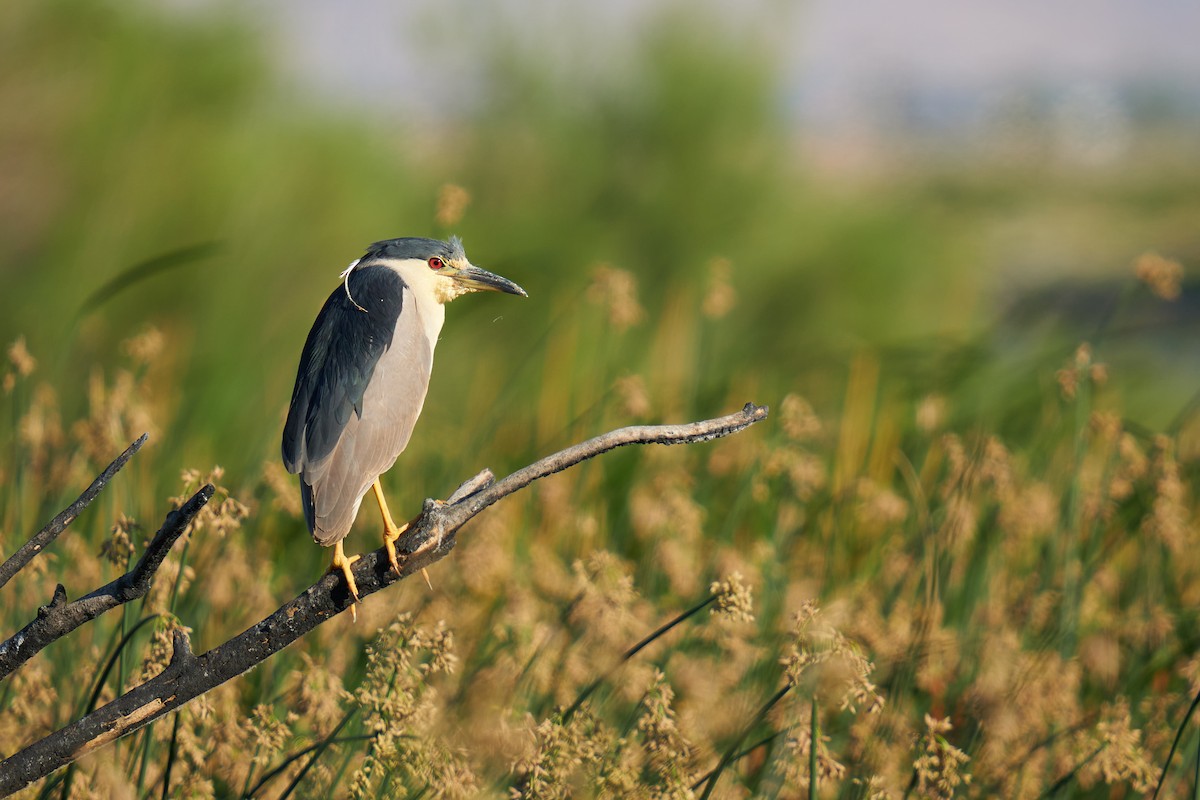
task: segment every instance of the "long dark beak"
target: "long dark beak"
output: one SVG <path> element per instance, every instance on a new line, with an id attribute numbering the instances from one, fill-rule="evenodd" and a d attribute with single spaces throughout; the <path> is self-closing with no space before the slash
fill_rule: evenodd
<path id="1" fill-rule="evenodd" d="M 526 291 L 515 283 L 503 277 L 473 265 L 469 265 L 459 270 L 454 276 L 455 280 L 475 290 L 484 290 L 497 291 L 527 297 Z"/>

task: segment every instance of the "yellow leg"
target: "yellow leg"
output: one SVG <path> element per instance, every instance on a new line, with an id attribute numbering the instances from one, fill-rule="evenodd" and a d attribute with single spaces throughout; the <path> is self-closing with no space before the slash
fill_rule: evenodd
<path id="1" fill-rule="evenodd" d="M 354 605 L 351 606 L 352 617 L 356 622 L 357 616 L 357 605 L 359 601 L 358 589 L 351 568 L 354 563 L 361 558 L 360 554 L 348 557 L 345 555 L 343 542 L 339 540 L 336 544 L 332 563 L 331 570 L 340 570 L 345 578 L 350 592 L 354 600 Z"/>
<path id="2" fill-rule="evenodd" d="M 385 499 L 380 481 L 377 477 L 372 487 L 381 512 L 384 526 L 383 542 L 388 555 L 389 562 L 393 570 L 399 575 L 400 569 L 395 543 L 399 538 L 410 526 L 411 521 L 398 526 L 392 518 Z M 424 568 L 421 573 L 432 590 L 432 586 L 428 574 Z"/>

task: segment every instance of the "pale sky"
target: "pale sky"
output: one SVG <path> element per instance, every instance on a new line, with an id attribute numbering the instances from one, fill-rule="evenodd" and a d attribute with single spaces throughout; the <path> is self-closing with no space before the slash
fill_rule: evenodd
<path id="1" fill-rule="evenodd" d="M 1153 81 L 1195 99 L 1200 97 L 1200 2 L 1189 0 L 813 0 L 801 4 L 784 0 L 692 0 L 720 14 L 726 25 L 778 53 L 784 70 L 784 102 L 801 116 L 833 123 L 862 114 L 882 94 L 899 87 L 924 93 L 987 93 L 1012 85 L 1114 87 L 1136 81 Z M 254 10 L 288 80 L 327 99 L 402 114 L 451 110 L 477 86 L 480 65 L 467 46 L 505 27 L 549 64 L 620 62 L 622 48 L 635 40 L 646 19 L 667 7 L 662 2 L 554 0 L 513 0 L 500 4 L 480 4 L 465 0 L 253 0 L 240 8 Z"/>

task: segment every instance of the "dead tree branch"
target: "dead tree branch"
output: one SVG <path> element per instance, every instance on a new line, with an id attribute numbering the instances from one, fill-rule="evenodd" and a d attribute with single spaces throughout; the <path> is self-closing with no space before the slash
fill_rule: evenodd
<path id="1" fill-rule="evenodd" d="M 33 744 L 0 763 L 0 797 L 4 797 L 95 750 L 133 732 L 259 664 L 351 605 L 351 600 L 341 574 L 329 573 L 261 622 L 200 656 L 193 655 L 187 635 L 181 630 L 174 631 L 174 654 L 165 671 L 70 725 Z M 539 479 L 616 448 L 631 444 L 680 444 L 702 442 L 732 434 L 766 418 L 769 409 L 748 403 L 740 412 L 725 417 L 680 425 L 636 426 L 612 431 L 539 460 L 495 483 L 487 470 L 463 484 L 445 504 L 427 499 L 421 519 L 402 537 L 398 549 L 405 555 L 399 575 L 391 571 L 384 549 L 363 555 L 352 570 L 363 598 L 415 573 L 448 555 L 455 545 L 457 530 L 485 508 Z"/>
<path id="2" fill-rule="evenodd" d="M 148 435 L 144 433 L 111 463 L 74 502 L 55 517 L 12 556 L 0 566 L 0 588 L 6 585 L 8 581 L 56 538 L 92 501 L 112 478 L 147 441 Z"/>
<path id="3" fill-rule="evenodd" d="M 160 529 L 153 538 L 137 563 L 126 573 L 82 598 L 68 603 L 65 588 L 59 584 L 50 603 L 39 608 L 35 619 L 8 640 L 0 644 L 0 680 L 5 678 L 48 645 L 109 610 L 144 596 L 149 590 L 153 576 L 176 541 L 213 494 L 215 488 L 210 484 L 203 487 L 179 509 L 169 513 Z"/>

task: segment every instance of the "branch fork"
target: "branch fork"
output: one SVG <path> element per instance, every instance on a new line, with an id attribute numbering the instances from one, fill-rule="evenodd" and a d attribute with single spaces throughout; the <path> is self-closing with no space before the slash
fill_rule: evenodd
<path id="1" fill-rule="evenodd" d="M 173 631 L 173 655 L 165 670 L 104 706 L 0 762 L 0 797 L 8 796 L 82 756 L 135 731 L 214 688 L 246 672 L 354 603 L 341 573 L 328 573 L 262 621 L 202 655 L 193 654 L 186 630 Z M 497 481 L 488 469 L 461 484 L 446 502 L 425 500 L 422 514 L 396 544 L 405 557 L 398 573 L 392 570 L 384 547 L 361 556 L 352 569 L 362 599 L 446 557 L 454 549 L 458 529 L 487 507 L 535 481 L 621 446 L 633 444 L 684 444 L 708 441 L 740 431 L 768 417 L 768 408 L 748 403 L 738 414 L 681 425 L 632 426 L 611 431 L 544 458 Z M 135 567 L 111 583 L 70 604 L 61 585 L 51 601 L 26 628 L 0 647 L 0 680 L 43 647 L 106 610 L 144 595 L 168 551 L 214 492 L 210 484 L 169 515 Z M 126 460 L 144 440 L 144 436 L 121 456 Z M 0 569 L 0 586 L 4 579 L 4 564 Z"/>

